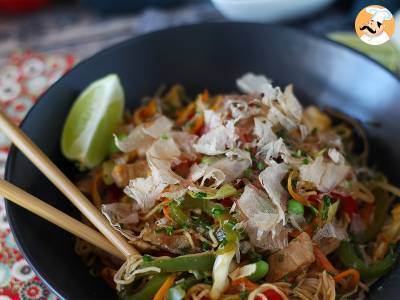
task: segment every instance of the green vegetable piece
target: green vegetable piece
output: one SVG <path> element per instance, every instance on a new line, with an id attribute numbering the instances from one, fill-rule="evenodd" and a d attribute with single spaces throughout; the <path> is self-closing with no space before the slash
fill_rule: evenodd
<path id="1" fill-rule="evenodd" d="M 382 276 L 391 270 L 396 262 L 398 254 L 391 247 L 388 254 L 381 260 L 374 263 L 368 265 L 364 263 L 364 261 L 358 257 L 355 247 L 352 243 L 346 241 L 342 241 L 340 246 L 337 251 L 339 258 L 346 267 L 351 268 L 357 269 L 360 273 L 360 275 L 363 280 L 367 280 L 377 278 Z"/>
<path id="2" fill-rule="evenodd" d="M 116 145 L 115 143 L 115 139 L 114 138 L 110 144 L 109 152 L 110 154 L 115 153 L 121 152 L 120 151 Z M 122 133 L 116 135 L 118 139 L 118 140 L 122 140 L 126 138 L 128 134 Z"/>
<path id="3" fill-rule="evenodd" d="M 251 168 L 249 168 L 245 170 L 243 174 L 244 177 L 249 178 L 251 177 L 253 172 Z"/>
<path id="4" fill-rule="evenodd" d="M 233 186 L 229 184 L 225 184 L 219 189 L 218 189 L 216 194 L 215 197 L 211 198 L 207 198 L 210 199 L 222 199 L 227 198 L 233 196 L 237 194 L 237 189 Z"/>
<path id="5" fill-rule="evenodd" d="M 147 262 L 152 261 L 155 259 L 151 256 L 147 254 L 144 254 L 142 258 L 143 258 L 143 261 Z"/>
<path id="6" fill-rule="evenodd" d="M 265 169 L 266 165 L 265 165 L 264 161 L 261 161 L 257 162 L 257 169 L 261 171 Z"/>
<path id="7" fill-rule="evenodd" d="M 217 200 L 226 198 L 237 194 L 237 191 L 235 187 L 230 184 L 224 184 L 223 186 L 219 188 L 215 194 L 209 194 L 202 192 L 189 192 L 188 194 L 193 198 L 198 199 L 202 199 Z"/>
<path id="8" fill-rule="evenodd" d="M 187 226 L 191 223 L 191 219 L 190 218 L 178 205 L 175 201 L 171 201 L 169 205 L 169 210 L 170 216 L 176 223 L 182 227 L 183 226 Z"/>
<path id="9" fill-rule="evenodd" d="M 266 276 L 268 274 L 269 270 L 269 265 L 266 261 L 262 260 L 260 260 L 255 263 L 256 269 L 254 273 L 246 277 L 250 280 L 256 282 L 260 280 Z"/>
<path id="10" fill-rule="evenodd" d="M 121 295 L 121 299 L 124 300 L 145 300 L 152 299 L 157 292 L 163 284 L 169 275 L 170 274 L 158 274 L 153 277 L 149 282 L 136 293 L 131 295 Z"/>
<path id="11" fill-rule="evenodd" d="M 148 262 L 143 262 L 141 268 L 152 267 L 156 267 L 160 268 L 162 273 L 169 273 L 182 272 L 194 270 L 199 271 L 211 271 L 215 260 L 215 255 L 211 252 L 202 252 L 204 253 L 185 255 L 173 258 L 162 259 L 158 259 Z"/>
<path id="12" fill-rule="evenodd" d="M 201 163 L 205 164 L 210 165 L 216 161 L 217 159 L 215 157 L 211 156 L 204 156 L 201 161 Z"/>
<path id="13" fill-rule="evenodd" d="M 301 203 L 295 200 L 292 199 L 288 201 L 288 210 L 289 214 L 300 215 L 304 215 L 304 205 Z"/>
<path id="14" fill-rule="evenodd" d="M 308 165 L 309 163 L 309 159 L 308 158 L 304 158 L 303 161 L 303 162 L 304 165 Z"/>
<path id="15" fill-rule="evenodd" d="M 225 214 L 227 211 L 224 206 L 223 206 L 219 204 L 215 204 L 215 206 L 211 209 L 211 213 L 214 218 L 218 218 Z"/>
<path id="16" fill-rule="evenodd" d="M 330 207 L 332 202 L 331 198 L 327 195 L 324 195 L 323 198 L 323 205 L 321 213 L 321 219 L 325 221 L 328 219 L 328 215 L 329 207 Z"/>
<path id="17" fill-rule="evenodd" d="M 375 190 L 374 193 L 375 198 L 380 200 L 375 202 L 376 204 L 373 220 L 361 234 L 355 236 L 354 238 L 357 243 L 364 243 L 369 241 L 373 239 L 377 236 L 381 229 L 384 223 L 387 216 L 387 212 L 391 203 L 393 199 L 385 191 L 381 190 Z"/>

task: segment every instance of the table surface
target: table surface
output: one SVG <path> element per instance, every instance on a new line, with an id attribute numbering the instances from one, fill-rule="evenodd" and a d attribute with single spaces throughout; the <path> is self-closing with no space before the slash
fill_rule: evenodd
<path id="1" fill-rule="evenodd" d="M 76 6 L 64 6 L 51 8 L 26 16 L 0 17 L 0 103 L 9 116 L 18 124 L 43 91 L 78 61 L 92 55 L 102 49 L 131 37 L 167 27 L 193 23 L 226 21 L 214 8 L 210 3 L 202 1 L 190 1 L 185 5 L 169 9 L 150 8 L 134 14 L 115 16 L 102 16 Z M 57 299 L 56 295 L 49 290 L 34 273 L 18 250 L 9 228 L 3 202 L 0 198 L 0 300 L 17 299 Z M 335 6 L 308 19 L 289 25 L 322 34 L 336 30 L 351 29 L 352 21 L 340 7 Z M 3 176 L 9 145 L 8 139 L 0 131 L 0 176 Z"/>

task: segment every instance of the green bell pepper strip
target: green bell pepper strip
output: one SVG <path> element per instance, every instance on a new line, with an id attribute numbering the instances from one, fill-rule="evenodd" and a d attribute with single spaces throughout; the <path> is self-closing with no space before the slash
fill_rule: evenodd
<path id="1" fill-rule="evenodd" d="M 380 277 L 392 269 L 397 259 L 397 254 L 391 247 L 389 253 L 381 260 L 374 263 L 368 265 L 363 262 L 358 256 L 355 249 L 354 245 L 346 241 L 342 241 L 337 253 L 338 253 L 339 258 L 344 265 L 349 268 L 353 268 L 358 270 L 362 279 L 371 279 Z"/>
<path id="2" fill-rule="evenodd" d="M 237 194 L 237 190 L 233 185 L 229 184 L 224 184 L 217 190 L 215 194 L 208 194 L 204 193 L 200 198 L 198 193 L 190 191 L 188 193 L 192 198 L 199 199 L 218 200 L 226 198 L 233 196 Z"/>
<path id="3" fill-rule="evenodd" d="M 170 274 L 157 274 L 151 279 L 136 293 L 130 295 L 126 294 L 120 294 L 120 299 L 123 300 L 145 300 L 152 299 L 157 292 L 163 284 L 169 275 Z"/>
<path id="4" fill-rule="evenodd" d="M 186 279 L 182 282 L 172 287 L 168 290 L 167 299 L 168 300 L 181 300 L 185 298 L 186 294 L 186 290 L 198 283 L 201 282 L 201 279 L 196 279 L 195 277 L 191 277 Z"/>
<path id="5" fill-rule="evenodd" d="M 377 236 L 381 229 L 384 223 L 387 216 L 387 212 L 391 203 L 393 198 L 388 195 L 387 193 L 382 190 L 379 190 L 374 193 L 376 206 L 372 223 L 368 225 L 366 229 L 361 233 L 355 236 L 354 239 L 357 243 L 365 243 L 373 239 Z"/>
<path id="6" fill-rule="evenodd" d="M 191 221 L 190 217 L 181 209 L 175 201 L 173 201 L 169 203 L 169 212 L 170 216 L 178 225 L 182 226 L 186 226 L 190 225 Z"/>
<path id="7" fill-rule="evenodd" d="M 183 207 L 189 209 L 201 209 L 203 212 L 211 217 L 215 217 L 214 216 L 213 212 L 216 208 L 217 210 L 222 209 L 220 210 L 225 209 L 223 205 L 207 199 L 199 199 L 201 198 L 195 199 L 187 197 L 183 202 Z"/>
<path id="8" fill-rule="evenodd" d="M 152 267 L 157 267 L 161 269 L 161 273 L 171 273 L 189 271 L 193 270 L 198 271 L 211 271 L 213 267 L 215 259 L 215 254 L 212 252 L 203 252 L 203 253 L 184 255 L 173 258 L 159 259 L 142 263 L 141 268 Z"/>

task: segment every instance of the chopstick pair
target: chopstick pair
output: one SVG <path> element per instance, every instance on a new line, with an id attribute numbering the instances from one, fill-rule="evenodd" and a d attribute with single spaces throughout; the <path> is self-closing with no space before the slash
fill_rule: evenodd
<path id="1" fill-rule="evenodd" d="M 79 190 L 68 178 L 29 138 L 23 131 L 12 123 L 3 112 L 0 111 L 0 128 L 20 151 L 80 210 L 80 211 L 103 235 L 89 227 L 33 196 L 27 193 L 7 182 L 2 180 L 0 186 L 0 194 L 4 196 L 8 199 L 68 231 L 114 255 L 125 259 L 132 255 L 140 255 L 138 251 L 131 245 L 127 242 L 123 236 L 113 228 L 100 212 Z"/>
<path id="2" fill-rule="evenodd" d="M 2 179 L 0 181 L 0 193 L 3 197 L 35 214 L 80 238 L 85 240 L 93 245 L 98 247 L 112 255 L 125 260 L 125 256 L 116 248 L 102 235 L 97 231 L 48 204 L 45 202 L 26 192 L 14 185 Z"/>

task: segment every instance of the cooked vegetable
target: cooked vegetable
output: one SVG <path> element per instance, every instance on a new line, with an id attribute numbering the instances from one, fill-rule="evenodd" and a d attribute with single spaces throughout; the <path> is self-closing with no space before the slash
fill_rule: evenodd
<path id="1" fill-rule="evenodd" d="M 255 272 L 248 276 L 248 279 L 255 282 L 260 280 L 265 277 L 268 273 L 269 269 L 269 264 L 265 261 L 261 260 L 254 263 L 255 267 Z"/>
<path id="2" fill-rule="evenodd" d="M 174 272 L 192 271 L 190 270 L 199 271 L 211 271 L 213 267 L 215 259 L 215 255 L 211 252 L 206 252 L 202 253 L 189 255 L 184 255 L 174 258 L 156 259 L 152 261 L 143 262 L 140 268 L 155 267 L 160 268 L 161 272 L 176 273 Z"/>
<path id="3" fill-rule="evenodd" d="M 289 214 L 300 215 L 304 215 L 304 205 L 301 203 L 295 200 L 292 199 L 288 201 L 288 210 Z"/>
<path id="4" fill-rule="evenodd" d="M 341 261 L 346 267 L 351 268 L 358 270 L 362 279 L 372 279 L 377 278 L 382 276 L 388 272 L 392 269 L 397 259 L 398 254 L 392 247 L 388 253 L 385 258 L 380 261 L 372 263 L 368 265 L 361 260 L 357 254 L 356 250 L 356 246 L 349 242 L 342 242 L 338 250 L 338 254 Z"/>
<path id="5" fill-rule="evenodd" d="M 158 291 L 166 281 L 170 275 L 166 274 L 158 274 L 160 275 L 156 275 L 150 279 L 148 283 L 146 283 L 144 287 L 141 288 L 138 292 L 131 295 L 124 294 L 120 296 L 122 300 L 147 300 L 151 299 L 155 296 Z"/>

